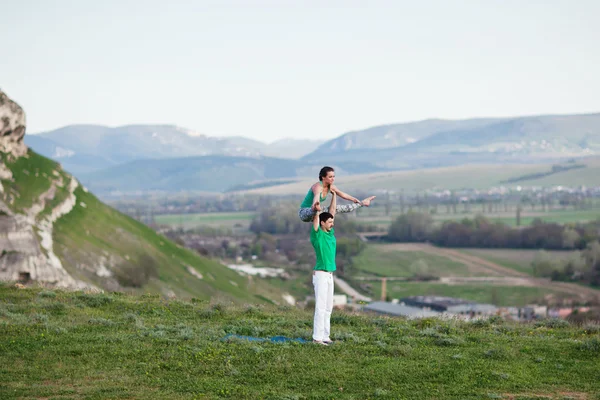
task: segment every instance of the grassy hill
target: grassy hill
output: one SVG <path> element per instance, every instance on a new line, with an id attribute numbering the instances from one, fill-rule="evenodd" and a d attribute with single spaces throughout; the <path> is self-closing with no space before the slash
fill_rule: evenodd
<path id="1" fill-rule="evenodd" d="M 496 319 L 468 322 L 435 319 L 409 320 L 376 316 L 360 316 L 335 310 L 332 319 L 332 335 L 336 343 L 328 348 L 314 344 L 257 342 L 224 338 L 229 334 L 263 337 L 281 336 L 310 339 L 312 312 L 286 308 L 245 306 L 199 301 L 162 300 L 157 296 L 138 297 L 120 294 L 94 294 L 33 289 L 22 290 L 0 283 L 0 363 L 11 367 L 0 369 L 0 397 L 4 399 L 42 398 L 126 399 L 138 398 L 167 399 L 375 399 L 599 399 L 600 328 L 596 325 L 575 326 L 563 321 L 548 320 L 529 324 L 517 324 Z"/>
<path id="2" fill-rule="evenodd" d="M 248 279 L 216 262 L 205 258 L 168 240 L 143 224 L 105 205 L 80 184 L 74 191 L 76 203 L 72 210 L 54 223 L 53 232 L 53 250 L 66 270 L 75 278 L 109 290 L 122 289 L 135 292 L 149 292 L 203 299 L 218 298 L 250 303 L 283 302 L 281 292 L 262 281 Z M 4 188 L 3 200 L 14 212 L 25 213 L 42 193 L 46 192 L 52 185 L 56 185 L 56 192 L 53 199 L 46 202 L 45 207 L 38 215 L 38 222 L 70 195 L 67 182 L 71 181 L 71 176 L 62 171 L 58 164 L 29 150 L 28 156 L 19 158 L 11 162 L 6 160 L 6 164 L 13 173 L 13 181 L 1 181 Z M 57 180 L 62 180 L 62 186 L 57 184 Z"/>

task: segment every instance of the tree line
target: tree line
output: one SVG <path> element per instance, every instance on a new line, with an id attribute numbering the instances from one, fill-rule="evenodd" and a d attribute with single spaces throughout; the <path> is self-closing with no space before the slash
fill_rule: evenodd
<path id="1" fill-rule="evenodd" d="M 410 212 L 397 217 L 392 223 L 388 232 L 388 240 L 396 242 L 430 242 L 440 246 L 451 247 L 506 248 L 525 249 L 537 249 L 560 250 L 585 249 L 589 243 L 599 240 L 600 224 L 600 219 L 593 222 L 562 225 L 544 222 L 540 219 L 535 219 L 529 226 L 517 228 L 511 227 L 501 222 L 495 222 L 482 215 L 471 218 L 465 218 L 459 221 L 446 221 L 440 225 L 435 222 L 430 214 L 417 212 Z"/>

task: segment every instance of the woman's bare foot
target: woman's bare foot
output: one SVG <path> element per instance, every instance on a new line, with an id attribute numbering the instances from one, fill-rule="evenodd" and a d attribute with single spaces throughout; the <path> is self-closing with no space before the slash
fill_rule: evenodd
<path id="1" fill-rule="evenodd" d="M 312 211 L 321 212 L 322 208 L 321 210 L 320 202 L 318 201 L 317 201 L 312 208 L 314 210 Z"/>
<path id="2" fill-rule="evenodd" d="M 372 200 L 373 200 L 377 197 L 375 196 L 370 196 L 362 201 L 363 206 L 369 207 Z"/>

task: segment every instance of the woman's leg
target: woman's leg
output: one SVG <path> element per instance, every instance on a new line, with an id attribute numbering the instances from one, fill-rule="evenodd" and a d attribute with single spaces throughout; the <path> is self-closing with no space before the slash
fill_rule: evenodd
<path id="1" fill-rule="evenodd" d="M 312 222 L 315 212 L 312 208 L 300 208 L 298 212 L 299 218 L 304 222 Z"/>
<path id="2" fill-rule="evenodd" d="M 336 205 L 336 213 L 348 213 L 354 211 L 359 208 L 363 206 L 362 205 L 357 203 L 352 203 L 348 204 Z M 329 207 L 325 208 L 323 212 L 328 212 L 328 208 Z"/>

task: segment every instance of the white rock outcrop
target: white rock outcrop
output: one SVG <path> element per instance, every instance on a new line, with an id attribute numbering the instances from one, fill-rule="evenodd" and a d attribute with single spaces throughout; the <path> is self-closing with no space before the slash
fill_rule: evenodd
<path id="1" fill-rule="evenodd" d="M 78 185 L 77 181 L 73 177 L 69 187 L 70 194 L 67 199 L 54 208 L 50 214 L 36 223 L 37 214 L 44 209 L 45 202 L 52 199 L 48 193 L 54 194 L 55 188 L 54 183 L 50 189 L 39 197 L 40 202 L 33 205 L 28 211 L 26 215 L 22 214 L 0 215 L 0 248 L 2 252 L 0 259 L 0 280 L 17 281 L 33 281 L 47 283 L 58 287 L 73 288 L 93 288 L 89 284 L 73 279 L 63 267 L 61 262 L 53 251 L 53 243 L 52 239 L 53 223 L 61 216 L 69 212 L 76 203 L 74 192 Z"/>
<path id="2" fill-rule="evenodd" d="M 93 288 L 93 286 L 74 279 L 63 267 L 59 258 L 54 254 L 52 235 L 54 221 L 71 211 L 77 202 L 74 192 L 79 183 L 72 177 L 68 185 L 69 195 L 47 215 L 40 219 L 40 213 L 45 209 L 48 202 L 54 199 L 57 187 L 63 187 L 65 183 L 60 173 L 54 171 L 50 188 L 33 201 L 33 205 L 22 213 L 13 212 L 0 196 L 0 280 L 17 281 L 35 281 L 67 288 Z M 0 180 L 12 180 L 12 171 L 3 163 L 3 159 L 13 160 L 27 155 L 27 148 L 23 142 L 25 131 L 25 114 L 19 106 L 0 91 L 0 152 L 3 156 L 0 160 Z M 37 179 L 49 179 L 49 176 L 41 176 Z M 0 182 L 0 194 L 5 190 Z"/>
<path id="3" fill-rule="evenodd" d="M 10 154 L 14 157 L 19 157 L 24 156 L 27 152 L 27 148 L 23 141 L 26 125 L 25 114 L 22 108 L 8 97 L 5 93 L 0 90 L 0 152 Z M 2 168 L 0 168 L 0 174 L 2 174 Z"/>

